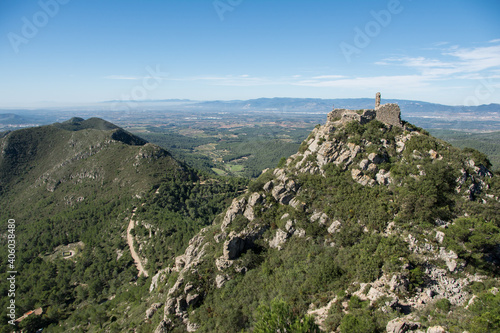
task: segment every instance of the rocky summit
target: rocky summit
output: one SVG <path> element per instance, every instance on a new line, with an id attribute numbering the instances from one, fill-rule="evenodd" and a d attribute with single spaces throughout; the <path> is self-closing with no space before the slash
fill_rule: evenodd
<path id="1" fill-rule="evenodd" d="M 162 305 L 152 304 L 150 312 L 163 308 L 163 318 L 154 332 L 238 332 L 242 330 L 269 332 L 284 328 L 296 332 L 498 332 L 498 309 L 491 310 L 499 304 L 498 278 L 500 258 L 499 235 L 500 188 L 499 177 L 488 170 L 489 163 L 485 156 L 473 150 L 460 150 L 431 136 L 425 131 L 401 120 L 398 105 L 380 105 L 379 97 L 374 110 L 333 109 L 325 124 L 316 127 L 294 155 L 282 161 L 276 169 L 267 170 L 212 223 L 191 239 L 187 248 L 171 266 L 162 268 L 153 278 L 150 291 L 163 299 Z M 278 326 L 279 318 L 290 325 Z M 260 330 L 266 322 L 269 330 Z M 486 308 L 494 312 L 485 315 Z"/>

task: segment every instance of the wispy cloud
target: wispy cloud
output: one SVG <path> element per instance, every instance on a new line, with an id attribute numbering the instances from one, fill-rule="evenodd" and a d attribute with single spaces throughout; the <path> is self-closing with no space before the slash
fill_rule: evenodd
<path id="1" fill-rule="evenodd" d="M 425 86 L 426 83 L 422 76 L 416 75 L 400 75 L 390 76 L 386 76 L 356 77 L 325 80 L 315 79 L 302 80 L 292 83 L 294 85 L 305 86 L 320 87 L 343 88 L 352 88 L 361 89 L 368 88 L 372 89 L 376 87 L 380 89 L 385 88 L 393 88 L 399 86 L 404 86 L 408 88 L 413 88 Z"/>
<path id="2" fill-rule="evenodd" d="M 235 86 L 242 87 L 280 85 L 312 87 L 339 88 L 371 90 L 375 89 L 407 92 L 412 90 L 433 91 L 444 89 L 439 81 L 448 81 L 456 87 L 463 89 L 472 84 L 477 86 L 477 81 L 484 80 L 495 80 L 500 78 L 500 45 L 493 45 L 471 48 L 465 48 L 443 42 L 444 47 L 431 49 L 435 56 L 430 57 L 420 56 L 412 56 L 392 57 L 380 60 L 374 63 L 381 68 L 380 74 L 371 76 L 366 75 L 354 76 L 348 76 L 335 73 L 332 69 L 325 70 L 328 74 L 320 75 L 316 73 L 308 75 L 303 73 L 277 77 L 256 76 L 249 74 L 217 75 L 210 75 L 179 78 L 171 77 L 167 80 L 182 81 L 195 81 L 214 86 Z M 451 82 L 454 80 L 461 80 L 461 82 Z M 396 73 L 391 75 L 386 73 Z"/>
<path id="3" fill-rule="evenodd" d="M 432 78 L 440 78 L 444 79 L 452 78 L 453 75 L 458 75 L 468 73 L 479 73 L 484 71 L 500 69 L 500 45 L 493 46 L 470 48 L 462 48 L 454 46 L 441 51 L 439 57 L 443 59 L 419 57 L 412 57 L 388 58 L 375 63 L 378 65 L 392 65 L 401 66 L 417 70 L 422 75 Z"/>
<path id="4" fill-rule="evenodd" d="M 319 76 L 315 76 L 311 78 L 313 79 L 338 79 L 345 78 L 345 76 L 341 75 L 323 75 Z"/>
<path id="5" fill-rule="evenodd" d="M 253 76 L 246 74 L 241 75 L 236 75 L 214 76 L 199 76 L 180 78 L 169 78 L 169 80 L 178 81 L 198 81 L 205 82 L 212 85 L 229 86 L 253 86 L 270 85 L 274 85 L 279 83 L 280 79 L 274 79 L 263 77 L 259 77 Z"/>
<path id="6" fill-rule="evenodd" d="M 458 49 L 451 52 L 445 54 L 455 57 L 459 59 L 458 66 L 464 70 L 469 72 L 476 71 L 480 71 L 497 67 L 500 67 L 500 45 L 493 46 L 474 48 L 468 48 Z"/>
<path id="7" fill-rule="evenodd" d="M 142 77 L 138 77 L 122 75 L 108 75 L 110 76 L 105 76 L 104 79 L 119 80 L 138 80 L 142 79 Z"/>
<path id="8" fill-rule="evenodd" d="M 431 45 L 438 47 L 439 47 L 450 44 L 450 42 L 443 41 L 441 42 L 436 42 Z"/>

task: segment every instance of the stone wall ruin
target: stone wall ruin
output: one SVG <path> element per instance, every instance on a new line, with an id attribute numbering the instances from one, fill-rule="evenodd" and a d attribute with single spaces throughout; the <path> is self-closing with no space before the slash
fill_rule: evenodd
<path id="1" fill-rule="evenodd" d="M 381 98 L 381 94 L 377 92 L 376 97 L 375 109 L 352 110 L 348 109 L 333 109 L 327 116 L 327 122 L 335 122 L 339 121 L 343 123 L 354 120 L 359 121 L 362 125 L 374 119 L 382 122 L 388 125 L 402 127 L 401 116 L 401 111 L 399 105 L 394 103 L 389 103 L 380 105 Z"/>

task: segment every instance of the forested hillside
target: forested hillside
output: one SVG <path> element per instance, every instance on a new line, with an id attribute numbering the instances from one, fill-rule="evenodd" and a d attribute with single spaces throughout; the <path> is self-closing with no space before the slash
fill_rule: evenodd
<path id="1" fill-rule="evenodd" d="M 496 171 L 500 169 L 500 132 L 475 133 L 471 132 L 463 131 L 437 130 L 429 130 L 435 136 L 446 141 L 459 148 L 472 148 L 486 154 L 492 165 L 492 169 Z"/>
<path id="2" fill-rule="evenodd" d="M 154 241 L 139 251 L 147 269 L 152 271 L 170 262 L 175 255 L 184 250 L 190 237 L 214 218 L 246 184 L 236 179 L 217 178 L 203 175 L 174 160 L 168 152 L 109 123 L 95 118 L 86 120 L 75 118 L 68 122 L 7 133 L 0 141 L 2 152 L 0 163 L 1 200 L 2 208 L 0 214 L 3 221 L 15 219 L 15 268 L 18 273 L 16 280 L 16 318 L 29 311 L 41 307 L 44 312 L 42 316 L 30 316 L 18 325 L 28 330 L 45 327 L 46 332 L 67 332 L 70 327 L 82 332 L 99 331 L 106 322 L 113 322 L 124 314 L 123 309 L 129 307 L 127 325 L 114 328 L 113 332 L 122 332 L 124 328 L 142 324 L 147 286 L 144 277 L 139 278 L 126 241 L 126 228 L 135 208 L 141 208 L 156 192 L 169 194 L 164 197 L 175 205 L 150 203 L 160 207 L 165 220 L 158 220 Z M 7 222 L 1 226 L 0 267 L 2 273 L 7 272 Z M 0 283 L 2 309 L 7 307 L 9 282 L 4 279 Z M 7 323 L 8 317 L 1 316 L 1 332 L 11 332 L 12 326 Z M 133 231 L 136 246 L 144 231 L 140 223 Z"/>
<path id="3" fill-rule="evenodd" d="M 163 296 L 164 317 L 155 332 L 237 332 L 241 331 L 266 332 L 282 331 L 305 332 L 402 332 L 431 330 L 438 332 L 497 332 L 500 326 L 499 301 L 500 227 L 500 179 L 486 168 L 490 165 L 485 155 L 473 150 L 460 150 L 407 123 L 401 128 L 374 120 L 363 125 L 358 122 L 334 119 L 315 129 L 295 154 L 251 183 L 247 192 L 235 199 L 225 213 L 216 218 L 213 225 L 205 228 L 193 238 L 185 252 L 175 260 L 175 264 L 159 272 L 156 278 L 167 281 L 167 287 L 157 291 Z"/>
<path id="4" fill-rule="evenodd" d="M 429 135 L 426 131 L 407 123 L 398 128 L 375 120 L 365 123 L 334 118 L 315 128 L 295 153 L 248 184 L 243 178 L 222 177 L 194 170 L 173 158 L 169 152 L 100 119 L 73 118 L 69 122 L 5 133 L 0 140 L 1 219 L 15 219 L 16 316 L 41 307 L 42 315 L 30 315 L 17 326 L 31 333 L 42 327 L 45 332 L 276 332 L 387 332 L 439 330 L 451 332 L 496 332 L 500 326 L 500 284 L 498 279 L 500 259 L 500 179 L 488 169 L 491 165 L 486 155 L 472 149 L 461 150 Z M 9 228 L 3 224 L 0 239 L 1 273 L 6 273 Z M 129 222 L 133 246 L 148 275 L 139 276 L 126 239 Z M 160 135 L 181 149 L 193 149 L 193 143 L 177 141 L 180 137 Z M 1 306 L 7 308 L 9 282 L 1 280 Z M 9 317 L 1 317 L 1 332 L 10 332 Z"/>

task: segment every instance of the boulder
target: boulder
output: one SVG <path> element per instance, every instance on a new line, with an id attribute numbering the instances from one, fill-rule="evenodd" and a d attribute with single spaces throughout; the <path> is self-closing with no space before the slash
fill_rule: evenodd
<path id="1" fill-rule="evenodd" d="M 427 329 L 427 333 L 445 333 L 447 332 L 446 329 L 441 326 L 432 326 L 434 327 L 430 327 Z"/>
<path id="2" fill-rule="evenodd" d="M 225 214 L 221 228 L 222 232 L 223 230 L 223 233 L 230 223 L 234 220 L 237 215 L 242 214 L 245 208 L 246 203 L 246 199 L 244 198 L 239 199 L 235 198 Z"/>
<path id="3" fill-rule="evenodd" d="M 195 294 L 188 294 L 186 297 L 186 302 L 188 306 L 193 306 L 197 304 L 201 299 L 201 295 L 197 293 Z"/>
<path id="4" fill-rule="evenodd" d="M 376 175 L 376 180 L 378 184 L 385 185 L 390 184 L 391 181 L 390 176 L 390 172 L 387 172 L 383 169 L 381 169 Z"/>
<path id="5" fill-rule="evenodd" d="M 375 153 L 372 153 L 368 155 L 368 160 L 375 164 L 380 164 L 384 162 L 385 160 L 384 158 Z"/>
<path id="6" fill-rule="evenodd" d="M 153 316 L 156 312 L 163 304 L 164 303 L 154 303 L 150 306 L 151 307 L 147 309 L 145 314 L 146 320 L 152 318 Z"/>
<path id="7" fill-rule="evenodd" d="M 215 279 L 216 287 L 220 289 L 225 283 L 226 282 L 230 279 L 229 276 L 225 275 L 217 275 Z"/>
<path id="8" fill-rule="evenodd" d="M 405 321 L 404 320 L 400 318 L 396 318 L 395 320 L 389 321 L 386 327 L 386 329 L 387 333 L 403 333 L 407 332 L 409 328 Z"/>
<path id="9" fill-rule="evenodd" d="M 228 237 L 230 238 L 224 242 L 223 251 L 223 257 L 228 260 L 232 260 L 237 259 L 245 247 L 245 240 L 240 237 L 236 236 L 235 232 L 231 232 Z"/>
<path id="10" fill-rule="evenodd" d="M 310 220 L 311 222 L 315 222 L 318 221 L 319 223 L 319 224 L 323 225 L 329 220 L 328 215 L 321 211 L 314 211 L 316 212 L 311 215 Z"/>
<path id="11" fill-rule="evenodd" d="M 269 241 L 269 246 L 272 248 L 278 248 L 279 251 L 281 249 L 281 245 L 284 244 L 289 236 L 286 232 L 280 229 L 278 229 L 273 239 Z"/>
<path id="12" fill-rule="evenodd" d="M 304 210 L 306 205 L 305 203 L 300 201 L 299 201 L 296 197 L 291 200 L 290 199 L 289 205 L 296 209 L 297 210 L 302 211 Z"/>
<path id="13" fill-rule="evenodd" d="M 372 163 L 371 165 L 370 163 L 367 169 L 368 172 L 372 172 L 375 173 L 379 170 L 378 169 L 377 165 Z"/>
<path id="14" fill-rule="evenodd" d="M 306 233 L 304 229 L 300 228 L 297 228 L 294 233 L 294 236 L 300 237 L 302 237 L 300 238 L 305 237 Z"/>
<path id="15" fill-rule="evenodd" d="M 399 293 L 403 293 L 407 291 L 409 284 L 409 283 L 408 279 L 404 276 L 397 274 L 399 275 L 394 274 L 389 282 L 389 288 L 391 292 Z"/>
<path id="16" fill-rule="evenodd" d="M 248 206 L 252 206 L 252 207 L 256 205 L 256 204 L 260 202 L 262 197 L 260 193 L 255 192 L 249 197 L 248 202 Z"/>
<path id="17" fill-rule="evenodd" d="M 333 234 L 339 231 L 341 227 L 341 222 L 337 220 L 333 221 L 329 228 L 326 230 L 331 234 Z"/>
<path id="18" fill-rule="evenodd" d="M 166 274 L 172 273 L 171 272 L 171 268 L 167 268 L 157 272 L 152 278 L 152 279 L 149 290 L 150 293 L 155 289 L 157 288 L 159 284 L 165 280 Z"/>
<path id="19" fill-rule="evenodd" d="M 267 182 L 263 187 L 263 190 L 266 192 L 268 192 L 272 190 L 273 186 L 273 181 L 271 181 Z"/>
<path id="20" fill-rule="evenodd" d="M 358 182 L 358 183 L 364 186 L 371 186 L 375 185 L 375 180 L 366 175 L 364 175 L 356 181 Z"/>
<path id="21" fill-rule="evenodd" d="M 169 331 L 172 327 L 172 323 L 170 319 L 165 319 L 167 320 L 162 320 L 155 330 L 154 333 L 168 333 Z"/>
<path id="22" fill-rule="evenodd" d="M 446 251 L 446 248 L 442 247 L 441 246 L 439 254 L 439 257 L 444 260 L 450 272 L 452 272 L 456 269 L 457 265 L 456 259 L 458 259 L 458 257 L 456 253 L 450 250 L 451 251 Z"/>
<path id="23" fill-rule="evenodd" d="M 437 152 L 432 149 L 430 150 L 428 151 L 430 152 L 428 152 L 431 158 L 431 159 L 442 159 L 442 157 L 440 158 L 440 156 Z"/>
<path id="24" fill-rule="evenodd" d="M 441 231 L 437 231 L 435 237 L 438 242 L 441 243 L 444 241 L 445 233 Z"/>
<path id="25" fill-rule="evenodd" d="M 351 175 L 354 180 L 356 180 L 361 177 L 363 173 L 362 172 L 361 170 L 357 169 L 352 169 L 351 171 Z"/>
<path id="26" fill-rule="evenodd" d="M 253 221 L 255 219 L 254 208 L 255 207 L 248 205 L 243 214 L 243 216 L 247 218 L 249 221 Z"/>
<path id="27" fill-rule="evenodd" d="M 369 165 L 371 164 L 369 160 L 367 159 L 363 159 L 359 164 L 360 169 L 363 170 L 367 170 Z"/>
<path id="28" fill-rule="evenodd" d="M 409 331 L 418 329 L 420 327 L 420 323 L 418 323 L 411 321 L 406 318 L 397 318 L 392 320 L 387 324 L 386 329 L 387 333 L 404 333 Z"/>

